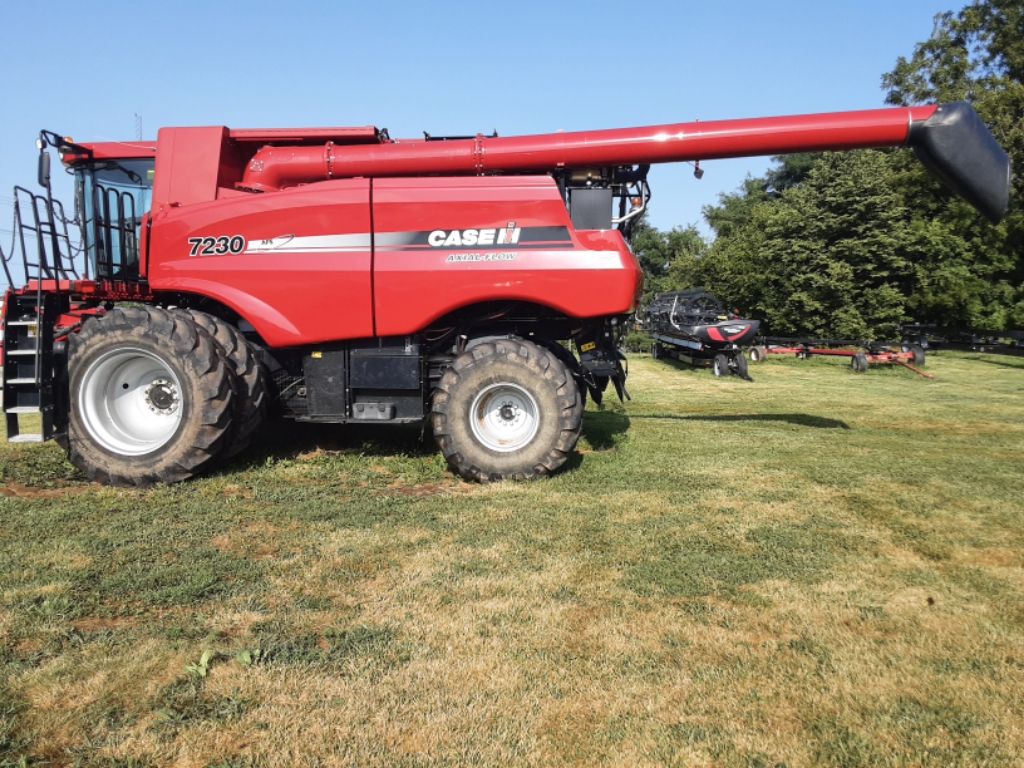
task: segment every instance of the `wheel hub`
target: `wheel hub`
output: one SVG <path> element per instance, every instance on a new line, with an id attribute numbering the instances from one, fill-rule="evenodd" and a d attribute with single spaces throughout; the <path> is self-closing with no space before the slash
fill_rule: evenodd
<path id="1" fill-rule="evenodd" d="M 540 413 L 535 399 L 528 390 L 517 384 L 506 382 L 491 385 L 482 390 L 473 401 L 471 423 L 474 436 L 486 448 L 503 453 L 515 451 L 528 445 L 536 436 L 540 423 Z"/>
<path id="2" fill-rule="evenodd" d="M 152 412 L 168 415 L 176 410 L 180 399 L 176 387 L 166 379 L 161 378 L 154 381 L 146 388 L 144 394 L 146 402 Z"/>
<path id="3" fill-rule="evenodd" d="M 502 404 L 501 408 L 499 410 L 500 417 L 503 422 L 505 427 L 515 423 L 518 419 L 518 410 L 513 403 L 507 402 Z"/>

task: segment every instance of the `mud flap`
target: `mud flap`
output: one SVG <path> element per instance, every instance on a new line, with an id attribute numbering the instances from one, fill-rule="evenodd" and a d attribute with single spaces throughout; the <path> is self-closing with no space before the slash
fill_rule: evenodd
<path id="1" fill-rule="evenodd" d="M 589 392 L 596 403 L 601 404 L 603 393 L 609 381 L 613 384 L 620 401 L 631 399 L 625 385 L 628 369 L 625 356 L 617 350 L 600 347 L 594 347 L 580 354 L 580 363 Z"/>
<path id="2" fill-rule="evenodd" d="M 628 362 L 624 354 L 616 350 L 617 359 L 616 362 L 616 374 L 612 379 L 615 389 L 620 401 L 627 400 L 632 400 L 626 388 L 626 379 L 628 375 Z"/>

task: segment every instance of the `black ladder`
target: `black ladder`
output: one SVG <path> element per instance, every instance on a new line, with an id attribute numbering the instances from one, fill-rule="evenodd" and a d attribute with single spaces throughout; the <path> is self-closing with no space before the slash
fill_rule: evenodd
<path id="1" fill-rule="evenodd" d="M 3 404 L 8 442 L 43 442 L 54 437 L 58 387 L 55 381 L 54 328 L 60 314 L 68 309 L 67 282 L 79 278 L 74 262 L 77 250 L 70 239 L 69 226 L 78 227 L 77 219 L 68 221 L 61 202 L 53 199 L 49 176 L 49 164 L 40 164 L 40 183 L 45 187 L 45 196 L 21 187 L 14 187 L 14 218 L 11 254 L 5 254 L 0 248 L 0 261 L 9 286 L 17 286 L 17 277 L 23 277 L 25 288 L 18 292 L 9 292 L 3 311 L 4 330 L 3 347 Z M 56 135 L 43 131 L 38 145 L 44 154 L 47 146 L 58 146 Z M 11 268 L 17 252 L 21 254 L 22 275 L 16 277 Z M 44 291 L 44 280 L 51 284 Z"/>
<path id="2" fill-rule="evenodd" d="M 51 294 L 28 293 L 23 295 L 10 295 L 8 304 L 4 307 L 5 323 L 3 346 L 3 404 L 6 421 L 6 434 L 9 442 L 41 442 L 51 439 L 54 433 L 54 324 L 57 318 L 56 297 Z M 27 421 L 39 420 L 38 430 L 23 431 L 23 417 Z"/>

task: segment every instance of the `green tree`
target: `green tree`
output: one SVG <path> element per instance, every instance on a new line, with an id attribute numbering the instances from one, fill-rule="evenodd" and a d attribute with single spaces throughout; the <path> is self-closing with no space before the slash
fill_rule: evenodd
<path id="1" fill-rule="evenodd" d="M 697 263 L 700 280 L 727 302 L 737 302 L 747 313 L 762 313 L 772 333 L 811 333 L 813 328 L 830 329 L 829 336 L 879 332 L 889 318 L 979 327 L 1024 327 L 1024 211 L 1013 208 L 1024 192 L 1024 3 L 1018 0 L 978 0 L 959 12 L 937 15 L 932 36 L 915 47 L 912 58 L 899 58 L 893 71 L 882 77 L 889 104 L 911 104 L 970 100 L 1011 156 L 1015 171 L 1009 216 L 996 227 L 932 178 L 908 150 L 865 153 L 861 161 L 813 153 L 779 158 L 763 178 L 749 178 L 737 192 L 721 196 L 718 206 L 705 208 L 704 215 L 717 236 L 709 255 Z M 821 185 L 824 178 L 836 186 L 830 191 Z M 852 175 L 836 174 L 839 167 L 847 168 Z M 847 206 L 846 215 L 833 202 Z"/>
<path id="2" fill-rule="evenodd" d="M 719 201 L 717 206 L 705 206 L 702 212 L 706 221 L 715 233 L 716 238 L 727 238 L 733 236 L 737 229 L 748 223 L 755 206 L 770 199 L 767 189 L 767 179 L 748 176 L 739 189 L 733 192 L 719 194 Z"/>
<path id="3" fill-rule="evenodd" d="M 730 235 L 718 237 L 702 270 L 706 287 L 724 301 L 765 322 L 772 334 L 859 338 L 885 335 L 887 326 L 905 319 L 907 290 L 914 278 L 913 262 L 921 247 L 909 224 L 905 206 L 893 183 L 893 172 L 887 152 L 867 151 L 855 153 L 826 153 L 815 159 L 804 180 L 773 197 L 752 202 L 746 220 L 730 224 Z"/>
<path id="4" fill-rule="evenodd" d="M 708 250 L 708 245 L 695 226 L 676 227 L 666 232 L 650 225 L 645 214 L 637 224 L 632 237 L 632 248 L 645 274 L 645 298 L 656 292 L 688 287 L 694 283 L 687 282 L 696 276 L 696 268 L 688 270 L 682 265 L 696 265 Z"/>
<path id="5" fill-rule="evenodd" d="M 727 237 L 731 235 L 735 226 L 744 223 L 750 215 L 753 206 L 761 202 L 776 198 L 786 190 L 802 182 L 807 176 L 823 153 L 798 153 L 790 155 L 772 157 L 775 166 L 769 169 L 764 177 L 748 177 L 736 192 L 719 194 L 719 204 L 715 206 L 705 206 L 702 212 L 707 222 L 718 237 Z"/>
<path id="6" fill-rule="evenodd" d="M 786 190 L 799 184 L 807 178 L 824 153 L 818 152 L 807 152 L 773 157 L 775 165 L 766 172 L 764 183 L 764 188 L 769 197 L 776 197 Z"/>
<path id="7" fill-rule="evenodd" d="M 936 16 L 931 37 L 916 46 L 911 58 L 898 57 L 895 68 L 881 78 L 888 103 L 902 105 L 969 100 L 1010 155 L 1015 172 L 1011 190 L 1011 212 L 997 228 L 983 223 L 979 215 L 932 180 L 918 167 L 904 163 L 901 173 L 904 195 L 923 219 L 943 228 L 970 251 L 967 256 L 950 261 L 945 254 L 949 247 L 942 236 L 935 237 L 936 255 L 919 270 L 921 283 L 910 304 L 929 320 L 1023 327 L 1024 319 L 1024 212 L 1019 202 L 1024 194 L 1024 5 L 1018 0 L 978 0 L 955 14 L 951 12 Z"/>

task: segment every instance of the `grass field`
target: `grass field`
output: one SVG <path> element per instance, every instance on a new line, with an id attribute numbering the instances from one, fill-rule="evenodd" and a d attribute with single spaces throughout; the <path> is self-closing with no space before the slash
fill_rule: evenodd
<path id="1" fill-rule="evenodd" d="M 289 427 L 270 430 L 248 458 L 198 481 L 140 492 L 87 485 L 55 446 L 0 445 L 0 765 L 191 766 L 677 765 L 682 766 L 1018 766 L 1024 764 L 1024 359 L 947 353 L 929 358 L 930 381 L 898 367 L 856 375 L 841 360 L 773 358 L 751 369 L 753 384 L 638 356 L 630 362 L 632 402 L 587 410 L 579 455 L 552 481 L 481 487 L 455 480 L 418 429 Z"/>

